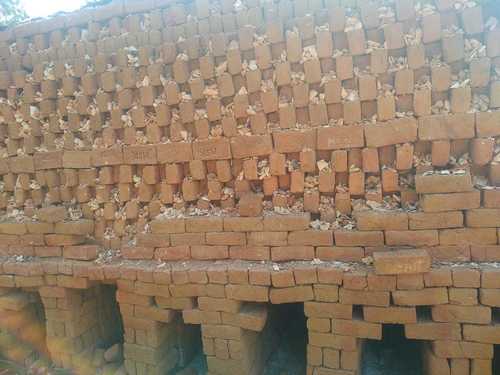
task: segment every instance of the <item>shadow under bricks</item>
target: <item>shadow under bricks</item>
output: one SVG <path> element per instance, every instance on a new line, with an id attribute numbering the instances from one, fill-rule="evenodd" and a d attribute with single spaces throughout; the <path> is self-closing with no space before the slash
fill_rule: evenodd
<path id="1" fill-rule="evenodd" d="M 494 345 L 494 349 L 493 366 L 493 374 L 496 375 L 500 375 L 500 345 Z"/>
<path id="2" fill-rule="evenodd" d="M 124 340 L 124 331 L 122 318 L 116 298 L 116 294 L 117 286 L 110 284 L 103 284 L 98 287 L 100 291 L 97 295 L 98 299 L 97 308 L 100 333 L 100 342 L 96 344 L 98 347 L 106 349 L 116 344 L 122 345 Z"/>
<path id="3" fill-rule="evenodd" d="M 203 375 L 207 373 L 207 367 L 206 358 L 203 351 L 201 335 L 201 326 L 199 325 L 184 324 L 180 318 L 175 321 L 176 329 L 176 342 L 175 346 L 178 353 L 178 361 L 176 367 L 169 371 L 167 375 Z"/>
<path id="4" fill-rule="evenodd" d="M 275 345 L 271 345 L 271 353 L 265 365 L 263 375 L 302 375 L 306 374 L 307 327 L 304 312 L 304 308 L 302 303 L 287 303 L 289 304 L 270 305 L 268 321 L 268 326 L 272 333 Z"/>
<path id="5" fill-rule="evenodd" d="M 422 368 L 422 341 L 406 339 L 403 325 L 383 325 L 382 334 L 382 340 L 365 340 L 362 347 L 361 368 L 361 375 L 423 375 Z"/>

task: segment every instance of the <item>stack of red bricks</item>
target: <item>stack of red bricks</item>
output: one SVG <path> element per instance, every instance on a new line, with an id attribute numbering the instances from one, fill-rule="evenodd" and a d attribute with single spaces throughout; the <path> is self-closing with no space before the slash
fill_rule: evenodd
<path id="1" fill-rule="evenodd" d="M 456 211 L 481 207 L 494 210 L 471 212 L 463 230 L 459 212 L 448 217 L 463 239 L 477 238 L 473 233 L 485 233 L 484 245 L 496 244 L 492 230 L 472 229 L 482 225 L 492 229 L 499 223 L 489 219 L 499 207 L 500 172 L 495 137 L 499 137 L 500 99 L 498 27 L 487 21 L 489 12 L 478 5 L 440 0 L 426 6 L 412 0 L 399 0 L 387 8 L 364 2 L 355 4 L 333 1 L 287 1 L 271 4 L 250 0 L 241 4 L 201 0 L 191 3 L 116 0 L 107 5 L 20 25 L 0 33 L 0 150 L 5 157 L 0 162 L 0 208 L 6 212 L 0 232 L 8 253 L 18 253 L 18 247 L 73 245 L 92 237 L 107 247 L 118 248 L 148 229 L 150 221 L 165 211 L 178 215 L 234 212 L 237 206 L 241 215 L 259 216 L 262 206 L 282 212 L 307 211 L 327 222 L 335 222 L 338 214 L 349 214 L 364 201 L 394 209 L 418 206 L 428 210 Z M 472 174 L 463 206 L 447 202 L 462 197 L 450 194 L 440 208 L 432 203 L 441 196 L 420 196 L 429 190 L 415 188 L 415 175 L 442 169 Z M 419 233 L 417 244 L 456 245 L 437 232 Z M 411 233 L 400 235 L 386 232 L 385 245 L 411 242 Z M 374 232 L 372 239 L 359 241 L 361 246 L 383 245 L 383 238 Z"/>
<path id="2" fill-rule="evenodd" d="M 374 268 L 326 262 L 316 265 L 306 262 L 285 263 L 279 267 L 268 263 L 240 261 L 198 262 L 190 261 L 159 264 L 155 262 L 114 262 L 98 265 L 87 261 L 31 260 L 8 267 L 12 260 L 3 261 L 1 283 L 9 291 L 7 296 L 16 295 L 8 288 L 25 287 L 31 281 L 29 289 L 40 293 L 45 308 L 48 348 L 55 363 L 89 372 L 88 348 L 102 335 L 96 304 L 98 289 L 92 285 L 99 283 L 117 283 L 117 297 L 125 330 L 124 359 L 128 374 L 144 374 L 174 368 L 181 360 L 190 361 L 194 343 L 194 330 L 187 325 L 201 325 L 201 336 L 210 374 L 230 375 L 237 369 L 246 375 L 262 367 L 273 350 L 272 321 L 268 315 L 269 304 L 303 303 L 308 332 L 307 362 L 310 374 L 356 375 L 364 343 L 366 339 L 381 340 L 383 324 L 398 324 L 404 326 L 405 336 L 423 343 L 428 374 L 450 374 L 489 375 L 491 371 L 494 344 L 500 344 L 500 330 L 495 315 L 500 305 L 500 272 L 497 264 L 439 266 L 431 268 L 430 257 L 422 250 L 402 250 L 395 252 L 374 254 Z M 183 324 L 178 318 L 182 312 Z"/>
<path id="3" fill-rule="evenodd" d="M 359 375 L 359 363 L 365 339 L 381 340 L 383 324 L 404 324 L 406 338 L 423 341 L 425 366 L 430 375 L 490 375 L 494 344 L 500 344 L 500 329 L 494 318 L 500 303 L 500 275 L 496 264 L 467 264 L 500 261 L 500 156 L 497 144 L 500 133 L 500 29 L 487 9 L 468 1 L 438 0 L 425 4 L 412 0 L 397 0 L 383 6 L 376 1 L 333 0 L 227 1 L 115 0 L 103 6 L 31 22 L 0 32 L 0 207 L 0 308 L 9 330 L 23 336 L 16 315 L 29 315 L 30 301 L 25 293 L 40 293 L 45 311 L 46 343 L 53 363 L 93 375 L 103 363 L 94 361 L 98 341 L 111 337 L 103 318 L 107 298 L 99 284 L 117 284 L 116 298 L 124 325 L 122 373 L 136 375 L 161 373 L 185 365 L 193 357 L 197 332 L 191 325 L 201 326 L 201 338 L 210 374 L 260 374 L 272 350 L 272 320 L 268 316 L 269 304 L 303 303 L 308 327 L 308 375 Z M 14 357 L 22 362 L 33 354 L 24 351 Z M 434 261 L 463 262 L 459 265 L 430 264 Z"/>

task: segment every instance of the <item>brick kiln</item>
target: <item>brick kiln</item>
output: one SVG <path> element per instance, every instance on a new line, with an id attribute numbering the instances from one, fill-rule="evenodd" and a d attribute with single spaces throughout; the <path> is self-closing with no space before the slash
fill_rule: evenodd
<path id="1" fill-rule="evenodd" d="M 280 332 L 284 334 L 302 324 L 303 345 L 290 358 L 304 357 L 303 373 L 314 375 L 361 375 L 363 353 L 373 340 L 386 340 L 386 330 L 395 326 L 419 347 L 414 353 L 427 375 L 492 375 L 496 345 L 500 345 L 500 247 L 498 243 L 500 217 L 500 28 L 490 9 L 469 1 L 438 0 L 422 3 L 412 0 L 379 1 L 329 0 L 230 1 L 114 0 L 107 4 L 20 25 L 0 33 L 0 347 L 2 355 L 25 366 L 68 368 L 79 374 L 195 374 L 192 360 L 199 352 L 209 374 L 265 374 L 275 351 L 286 345 L 276 328 L 288 317 Z"/>

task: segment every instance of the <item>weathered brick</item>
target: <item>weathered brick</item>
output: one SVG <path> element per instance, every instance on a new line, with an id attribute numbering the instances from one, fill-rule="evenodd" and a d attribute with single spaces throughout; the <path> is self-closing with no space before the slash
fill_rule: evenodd
<path id="1" fill-rule="evenodd" d="M 398 250 L 400 251 L 384 252 L 377 252 L 373 254 L 374 260 L 375 272 L 380 275 L 405 274 L 413 274 L 427 272 L 430 270 L 431 264 L 431 260 L 429 254 L 424 250 Z"/>

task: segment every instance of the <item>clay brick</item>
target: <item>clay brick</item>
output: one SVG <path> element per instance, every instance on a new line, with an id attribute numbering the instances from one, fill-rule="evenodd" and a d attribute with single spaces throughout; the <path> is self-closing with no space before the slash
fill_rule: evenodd
<path id="1" fill-rule="evenodd" d="M 365 291 L 349 290 L 344 288 L 340 288 L 339 295 L 339 299 L 342 304 L 353 305 L 378 306 L 384 307 L 385 306 L 389 306 L 390 302 L 390 293 L 383 291 L 378 292 L 374 291 Z"/>
<path id="2" fill-rule="evenodd" d="M 352 319 L 352 305 L 348 305 L 335 303 L 309 302 L 304 302 L 304 311 L 305 315 L 309 318 L 331 318 L 348 319 Z"/>
<path id="3" fill-rule="evenodd" d="M 156 145 L 156 151 L 159 163 L 172 163 L 187 162 L 193 160 L 193 154 L 192 147 L 191 143 L 185 142 L 174 142 L 170 143 L 165 143 Z"/>
<path id="4" fill-rule="evenodd" d="M 437 322 L 473 323 L 474 324 L 489 324 L 491 321 L 491 310 L 489 307 L 481 306 L 468 306 L 446 305 L 432 306 L 432 319 Z"/>
<path id="5" fill-rule="evenodd" d="M 424 212 L 438 212 L 460 210 L 479 208 L 480 204 L 480 192 L 476 190 L 470 192 L 439 194 L 426 194 L 422 196 L 421 205 Z"/>
<path id="6" fill-rule="evenodd" d="M 405 231 L 385 231 L 385 240 L 387 245 L 394 246 L 414 246 L 418 247 L 425 246 L 434 246 L 439 244 L 438 235 L 438 230 L 416 230 L 414 231 L 409 230 Z"/>
<path id="7" fill-rule="evenodd" d="M 179 246 L 159 247 L 154 250 L 154 259 L 161 261 L 172 261 L 187 260 L 191 258 L 190 247 L 186 245 L 182 245 L 184 246 Z"/>
<path id="8" fill-rule="evenodd" d="M 496 189 L 494 190 L 484 190 L 483 193 L 483 206 L 486 208 L 500 208 L 500 190 Z"/>
<path id="9" fill-rule="evenodd" d="M 310 149 L 314 150 L 316 147 L 316 130 L 315 129 L 311 130 L 297 130 L 275 131 L 272 133 L 274 144 L 275 151 L 279 153 L 287 153 L 300 152 L 305 149 Z"/>
<path id="10" fill-rule="evenodd" d="M 212 160 L 231 159 L 231 147 L 228 138 L 213 138 L 215 139 L 201 140 L 195 141 L 192 145 L 193 151 L 193 155 L 195 159 L 204 160 Z"/>
<path id="11" fill-rule="evenodd" d="M 338 286 L 334 285 L 333 285 L 314 284 L 313 286 L 315 298 L 316 301 L 321 302 L 338 302 Z"/>
<path id="12" fill-rule="evenodd" d="M 226 293 L 227 297 L 231 299 L 240 301 L 259 302 L 269 302 L 269 288 L 264 286 L 242 285 L 226 285 Z"/>
<path id="13" fill-rule="evenodd" d="M 439 240 L 441 245 L 458 245 L 467 244 L 486 245 L 497 244 L 497 234 L 495 228 L 462 228 L 460 229 L 444 229 L 439 231 Z"/>
<path id="14" fill-rule="evenodd" d="M 240 216 L 245 217 L 259 216 L 262 212 L 262 203 L 263 197 L 261 194 L 247 193 L 240 197 L 238 205 L 238 212 Z"/>
<path id="15" fill-rule="evenodd" d="M 326 348 L 340 349 L 349 350 L 355 350 L 356 346 L 356 339 L 351 336 L 345 336 L 323 333 L 319 333 L 309 332 L 309 338 L 308 343 L 311 345 L 318 346 Z"/>
<path id="16" fill-rule="evenodd" d="M 415 324 L 405 324 L 405 336 L 410 339 L 427 340 L 462 340 L 462 334 L 460 324 L 456 323 L 446 323 L 424 322 L 420 322 Z"/>
<path id="17" fill-rule="evenodd" d="M 249 245 L 264 246 L 282 246 L 287 245 L 287 240 L 288 232 L 252 232 L 247 234 L 247 240 Z"/>
<path id="18" fill-rule="evenodd" d="M 189 217 L 185 219 L 185 226 L 186 232 L 219 232 L 223 230 L 223 221 L 222 217 Z"/>
<path id="19" fill-rule="evenodd" d="M 450 211 L 448 212 L 433 213 L 415 212 L 411 212 L 408 214 L 409 222 L 409 226 L 410 230 L 435 229 L 456 228 L 463 227 L 463 213 L 460 211 Z"/>
<path id="20" fill-rule="evenodd" d="M 41 208 L 37 210 L 37 216 L 40 221 L 52 223 L 65 220 L 67 217 L 67 210 L 62 206 L 53 206 Z"/>
<path id="21" fill-rule="evenodd" d="M 55 227 L 55 233 L 66 235 L 83 235 L 92 234 L 94 229 L 94 221 L 85 219 L 81 219 L 77 221 L 56 222 Z"/>
<path id="22" fill-rule="evenodd" d="M 229 255 L 231 259 L 250 260 L 258 261 L 265 260 L 270 260 L 270 248 L 265 246 L 230 246 Z"/>
<path id="23" fill-rule="evenodd" d="M 272 215 L 264 216 L 263 221 L 263 225 L 266 231 L 299 231 L 308 229 L 310 221 L 310 213 L 304 213 L 302 214 Z"/>
<path id="24" fill-rule="evenodd" d="M 356 211 L 352 213 L 356 221 L 358 229 L 363 231 L 370 230 L 408 230 L 408 214 L 404 212 L 364 210 L 366 211 Z"/>
<path id="25" fill-rule="evenodd" d="M 152 233 L 157 234 L 162 234 L 181 233 L 185 232 L 185 219 L 155 219 L 150 222 Z"/>
<path id="26" fill-rule="evenodd" d="M 374 260 L 375 272 L 379 275 L 406 274 L 411 274 L 429 272 L 431 265 L 431 260 L 429 254 L 424 250 L 398 250 L 400 251 L 382 252 L 377 252 L 373 254 Z"/>
<path id="27" fill-rule="evenodd" d="M 260 156 L 264 156 L 269 155 L 272 151 L 272 138 L 268 135 L 243 135 L 231 138 L 231 151 L 234 158 L 239 159 L 249 157 Z"/>
<path id="28" fill-rule="evenodd" d="M 370 125 L 365 127 L 365 131 L 366 145 L 369 147 L 380 147 L 409 142 L 414 142 L 417 138 L 417 123 L 414 119 L 405 118 L 401 119 L 398 119 L 375 125 Z"/>
<path id="29" fill-rule="evenodd" d="M 359 337 L 357 338 L 375 339 L 380 340 L 382 337 L 382 325 L 380 324 L 368 322 L 360 320 L 348 320 L 332 319 L 332 333 L 340 335 L 350 336 Z"/>
<path id="30" fill-rule="evenodd" d="M 93 164 L 92 162 L 93 156 L 93 152 L 89 151 L 65 151 L 62 158 L 63 168 L 91 168 Z"/>
<path id="31" fill-rule="evenodd" d="M 206 234 L 206 240 L 207 244 L 212 245 L 246 245 L 246 237 L 244 233 L 232 232 L 211 232 Z"/>
<path id="32" fill-rule="evenodd" d="M 476 116 L 475 121 L 477 137 L 488 137 L 500 135 L 500 131 L 496 125 L 500 119 L 500 111 L 496 111 L 486 112 L 478 112 L 474 115 Z"/>
<path id="33" fill-rule="evenodd" d="M 261 217 L 224 217 L 223 221 L 224 223 L 224 231 L 236 231 L 247 232 L 262 231 L 264 230 L 263 221 Z"/>
<path id="34" fill-rule="evenodd" d="M 97 245 L 85 245 L 83 246 L 65 246 L 63 249 L 63 257 L 67 259 L 86 260 L 92 260 L 96 259 L 98 254 L 99 248 Z"/>
<path id="35" fill-rule="evenodd" d="M 417 323 L 417 316 L 415 307 L 385 307 L 367 306 L 363 306 L 363 316 L 366 321 L 371 322 L 381 323 L 388 324 L 402 324 Z"/>
<path id="36" fill-rule="evenodd" d="M 466 217 L 466 227 L 500 227 L 500 209 L 478 208 L 480 209 L 475 209 L 465 211 Z"/>
<path id="37" fill-rule="evenodd" d="M 493 357 L 493 345 L 472 342 L 464 341 L 438 340 L 432 342 L 432 347 L 433 351 L 438 357 L 445 358 L 467 358 L 490 359 Z"/>
<path id="38" fill-rule="evenodd" d="M 431 287 L 450 286 L 452 285 L 451 270 L 448 268 L 441 267 L 439 268 L 431 269 L 429 272 L 424 274 L 424 283 L 426 287 Z"/>
<path id="39" fill-rule="evenodd" d="M 333 235 L 332 231 L 310 230 L 303 231 L 293 231 L 288 234 L 288 243 L 294 245 L 326 246 L 333 245 Z"/>
<path id="40" fill-rule="evenodd" d="M 280 246 L 271 248 L 271 260 L 276 261 L 274 262 L 297 260 L 312 260 L 314 257 L 314 247 L 310 246 L 290 245 L 292 246 Z"/>
<path id="41" fill-rule="evenodd" d="M 392 292 L 392 296 L 394 304 L 398 305 L 409 306 L 435 305 L 448 303 L 448 293 L 446 288 L 427 288 L 427 289 L 412 291 L 396 291 Z"/>
<path id="42" fill-rule="evenodd" d="M 364 136 L 363 127 L 358 125 L 347 125 L 349 126 L 325 127 L 318 128 L 317 145 L 317 150 L 330 150 L 354 148 L 359 148 L 364 146 Z"/>
<path id="43" fill-rule="evenodd" d="M 125 146 L 123 149 L 123 156 L 125 164 L 157 164 L 158 162 L 156 150 L 155 146 L 151 145 L 139 145 L 135 146 Z"/>
<path id="44" fill-rule="evenodd" d="M 423 174 L 417 174 L 415 177 L 416 192 L 420 194 L 437 193 L 445 193 L 468 192 L 473 190 L 472 178 L 469 171 L 463 174 L 452 174 L 448 175 L 434 174 L 429 175 Z"/>
<path id="45" fill-rule="evenodd" d="M 316 258 L 323 260 L 329 260 L 349 262 L 357 261 L 361 261 L 365 254 L 363 247 L 346 247 L 336 246 L 324 247 L 318 246 L 316 249 Z"/>
<path id="46" fill-rule="evenodd" d="M 142 247 L 125 247 L 121 249 L 122 253 L 122 256 L 126 259 L 136 260 L 151 259 L 153 258 L 154 250 L 154 248 Z"/>
<path id="47" fill-rule="evenodd" d="M 382 231 L 366 231 L 362 232 L 358 231 L 336 230 L 334 232 L 335 244 L 338 246 L 376 246 L 384 244 L 384 237 Z"/>
<path id="48" fill-rule="evenodd" d="M 207 260 L 226 259 L 229 258 L 229 250 L 227 246 L 219 246 L 211 245 L 213 246 L 208 245 L 204 246 L 205 245 L 197 245 L 195 246 L 191 246 L 191 255 L 192 259 Z"/>
<path id="49" fill-rule="evenodd" d="M 296 287 L 283 288 L 275 289 L 277 288 L 272 288 L 269 295 L 271 303 L 275 304 L 300 302 L 313 300 L 314 296 L 312 286 L 294 286 Z"/>
<path id="50" fill-rule="evenodd" d="M 463 324 L 463 339 L 468 341 L 472 341 L 489 344 L 497 344 L 500 340 L 500 327 L 497 325 L 491 325 L 487 326 L 475 325 Z"/>
<path id="51" fill-rule="evenodd" d="M 448 114 L 446 115 L 436 115 L 421 117 L 418 122 L 418 138 L 425 141 L 455 139 L 468 139 L 474 137 L 475 123 L 474 114 Z"/>

